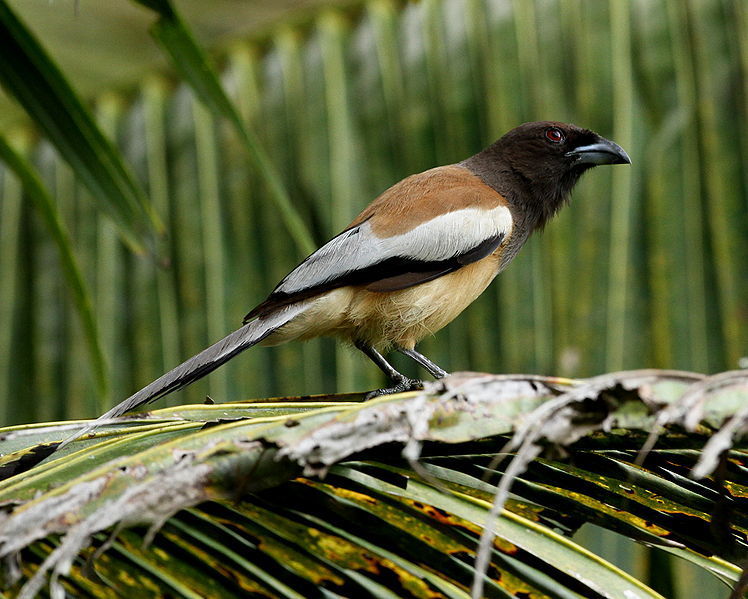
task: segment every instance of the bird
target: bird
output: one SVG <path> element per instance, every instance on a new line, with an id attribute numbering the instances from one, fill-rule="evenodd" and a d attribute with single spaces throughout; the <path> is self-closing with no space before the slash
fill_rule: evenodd
<path id="1" fill-rule="evenodd" d="M 97 422 L 115 418 L 198 380 L 243 351 L 255 345 L 270 346 L 322 336 L 334 336 L 358 348 L 389 378 L 389 386 L 368 393 L 367 398 L 421 388 L 422 382 L 399 373 L 383 355 L 393 349 L 410 358 L 439 380 L 448 373 L 416 349 L 416 343 L 447 325 L 472 303 L 509 263 L 534 231 L 541 230 L 569 199 L 572 189 L 584 172 L 597 165 L 631 163 L 629 156 L 619 145 L 590 130 L 566 123 L 546 121 L 523 123 L 481 151 L 458 163 L 436 167 L 403 179 L 379 195 L 345 229 L 314 252 L 286 275 L 266 298 L 246 315 L 240 328 L 156 379 L 98 418 Z"/>

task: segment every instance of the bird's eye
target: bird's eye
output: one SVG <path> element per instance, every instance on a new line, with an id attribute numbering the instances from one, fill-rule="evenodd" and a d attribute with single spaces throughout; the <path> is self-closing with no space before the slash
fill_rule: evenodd
<path id="1" fill-rule="evenodd" d="M 546 139 L 554 143 L 561 143 L 565 140 L 565 136 L 563 132 L 558 128 L 554 127 L 550 127 L 545 130 L 545 135 Z"/>

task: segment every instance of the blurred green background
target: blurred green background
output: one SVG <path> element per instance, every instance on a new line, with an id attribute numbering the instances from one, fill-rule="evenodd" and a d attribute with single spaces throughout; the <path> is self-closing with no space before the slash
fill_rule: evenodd
<path id="1" fill-rule="evenodd" d="M 408 174 L 466 158 L 524 120 L 555 119 L 587 126 L 620 143 L 632 156 L 632 167 L 597 169 L 584 177 L 567 209 L 529 244 L 483 296 L 450 326 L 420 346 L 445 369 L 586 376 L 623 368 L 662 367 L 710 372 L 733 368 L 748 351 L 748 168 L 748 5 L 740 0 L 516 0 L 452 0 L 272 3 L 225 0 L 215 3 L 175 2 L 221 71 L 224 87 L 268 153 L 315 243 L 322 243 L 348 223 L 377 194 Z M 95 415 L 241 324 L 241 320 L 305 254 L 303 241 L 288 231 L 260 171 L 232 127 L 200 105 L 147 33 L 154 14 L 128 1 L 16 1 L 9 3 L 90 104 L 103 130 L 115 141 L 168 229 L 157 258 L 136 256 L 119 240 L 116 228 L 52 146 L 24 122 L 23 111 L 6 98 L 0 105 L 1 132 L 33 160 L 66 225 L 85 278 L 106 366 L 107 392 L 97 392 L 89 351 L 50 233 L 12 173 L 0 165 L 0 415 L 3 424 Z M 167 402 L 202 402 L 206 393 L 216 400 L 371 389 L 383 382 L 377 369 L 353 351 L 325 340 L 252 350 Z M 395 356 L 394 362 L 410 375 L 418 372 Z"/>

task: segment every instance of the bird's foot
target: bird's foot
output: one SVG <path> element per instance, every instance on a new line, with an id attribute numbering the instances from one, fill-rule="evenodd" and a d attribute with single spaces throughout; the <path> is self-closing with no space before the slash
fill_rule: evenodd
<path id="1" fill-rule="evenodd" d="M 423 389 L 423 381 L 416 379 L 412 379 L 404 377 L 393 383 L 396 383 L 391 387 L 374 390 L 366 394 L 365 400 L 369 400 L 381 396 L 410 391 Z"/>

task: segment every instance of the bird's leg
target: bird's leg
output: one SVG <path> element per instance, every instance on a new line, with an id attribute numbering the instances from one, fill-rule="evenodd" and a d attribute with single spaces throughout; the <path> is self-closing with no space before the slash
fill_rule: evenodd
<path id="1" fill-rule="evenodd" d="M 392 384 L 392 387 L 375 390 L 367 394 L 365 399 L 371 399 L 379 396 L 408 391 L 422 388 L 422 381 L 415 379 L 410 379 L 399 372 L 374 348 L 362 342 L 356 341 L 355 346 L 374 362 L 387 376 Z"/>
<path id="2" fill-rule="evenodd" d="M 415 361 L 427 370 L 434 378 L 439 379 L 448 375 L 448 373 L 424 355 L 414 349 L 409 349 L 397 348 L 399 352 Z"/>

